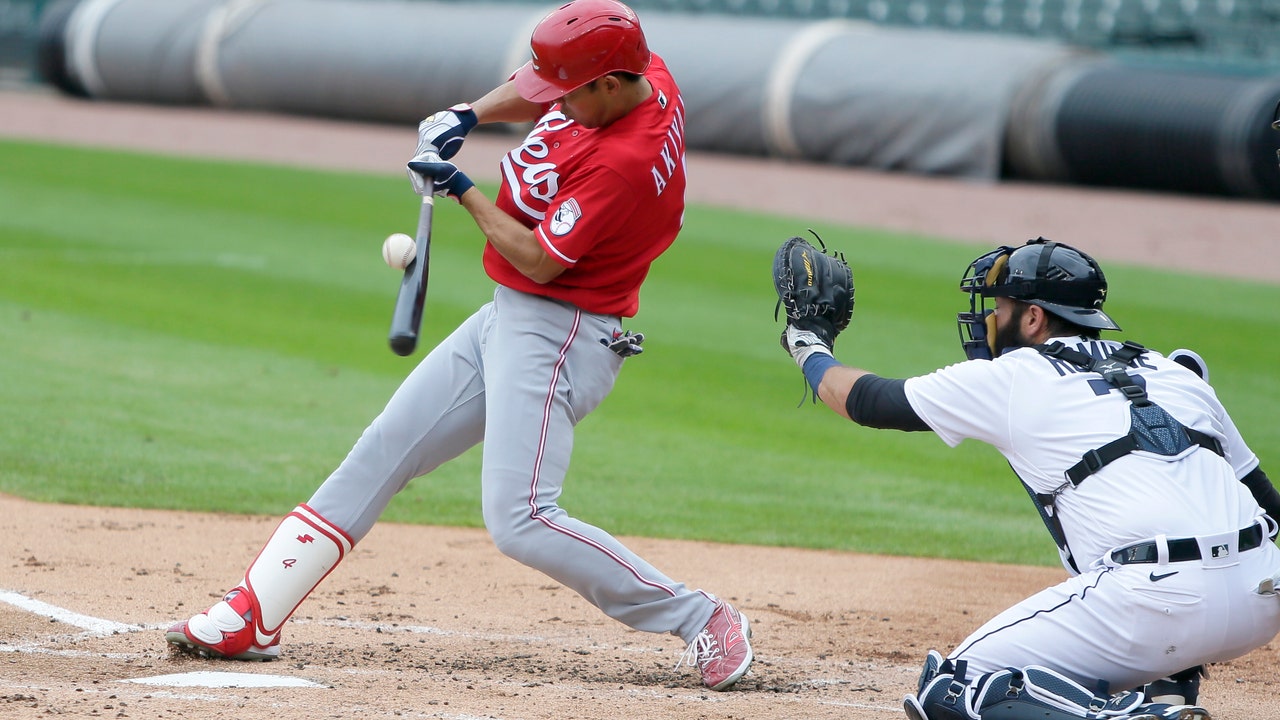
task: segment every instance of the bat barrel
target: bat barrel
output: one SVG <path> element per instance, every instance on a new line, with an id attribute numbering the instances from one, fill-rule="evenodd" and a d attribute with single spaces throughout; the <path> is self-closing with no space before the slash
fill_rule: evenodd
<path id="1" fill-rule="evenodd" d="M 402 357 L 413 353 L 417 344 L 421 322 L 427 282 L 431 234 L 434 183 L 428 177 L 420 208 L 416 239 L 417 255 L 405 268 L 403 278 L 394 309 L 388 342 L 393 352 Z"/>

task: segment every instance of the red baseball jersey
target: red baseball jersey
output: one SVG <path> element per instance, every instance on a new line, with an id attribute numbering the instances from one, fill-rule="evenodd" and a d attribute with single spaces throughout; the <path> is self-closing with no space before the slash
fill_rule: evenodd
<path id="1" fill-rule="evenodd" d="M 516 290 L 563 300 L 592 313 L 630 317 L 638 312 L 640 287 L 654 259 L 671 246 L 683 223 L 686 184 L 683 104 L 676 84 L 663 61 L 655 54 L 645 76 L 654 88 L 651 96 L 622 118 L 603 128 L 585 128 L 566 118 L 554 103 L 520 145 L 501 160 L 502 186 L 495 204 L 531 229 L 546 252 L 567 269 L 549 283 L 539 285 L 519 272 L 489 243 L 484 249 L 484 266 L 492 279 Z"/>

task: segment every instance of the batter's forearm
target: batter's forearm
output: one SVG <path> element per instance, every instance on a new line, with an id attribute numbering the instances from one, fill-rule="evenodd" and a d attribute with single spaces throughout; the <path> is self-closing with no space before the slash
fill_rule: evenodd
<path id="1" fill-rule="evenodd" d="M 538 241 L 533 231 L 527 228 L 498 208 L 478 188 L 471 188 L 460 197 L 460 203 L 472 216 L 478 227 L 497 251 L 520 272 L 535 282 L 541 284 L 548 282 L 561 274 L 566 268 L 551 259 Z"/>
<path id="2" fill-rule="evenodd" d="M 535 121 L 545 113 L 546 106 L 528 101 L 519 96 L 512 81 L 508 81 L 470 104 L 480 124 L 504 122 L 522 123 Z"/>

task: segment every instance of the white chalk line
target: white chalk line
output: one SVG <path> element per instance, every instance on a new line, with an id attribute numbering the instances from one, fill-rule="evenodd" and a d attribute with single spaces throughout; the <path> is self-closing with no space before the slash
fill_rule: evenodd
<path id="1" fill-rule="evenodd" d="M 34 614 L 84 629 L 89 635 L 103 637 L 114 634 L 133 632 L 144 628 L 140 626 L 125 624 L 84 615 L 25 596 L 15 592 L 0 590 L 0 602 L 4 602 Z"/>
<path id="2" fill-rule="evenodd" d="M 34 643 L 26 645 L 0 644 L 0 653 L 19 653 L 38 654 L 63 657 L 94 657 L 126 660 L 139 658 L 137 653 L 108 653 L 45 648 L 38 644 Z M 78 636 L 63 636 L 54 640 L 75 640 Z"/>
<path id="3" fill-rule="evenodd" d="M 125 679 L 119 682 L 170 687 L 239 688 L 289 687 L 296 688 L 323 688 L 325 685 L 294 676 L 214 671 L 194 671 L 191 672 Z"/>

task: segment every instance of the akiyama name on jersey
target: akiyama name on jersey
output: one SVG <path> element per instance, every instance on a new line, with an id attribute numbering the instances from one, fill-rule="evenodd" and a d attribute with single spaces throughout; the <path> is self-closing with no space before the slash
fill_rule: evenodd
<path id="1" fill-rule="evenodd" d="M 546 216 L 547 209 L 556 198 L 561 182 L 558 164 L 572 156 L 573 152 L 593 130 L 579 126 L 556 108 L 541 118 L 520 146 L 502 158 L 501 167 L 516 206 L 532 221 L 541 222 Z M 671 124 L 667 130 L 667 139 L 650 169 L 656 195 L 661 196 L 683 161 L 684 137 L 684 115 L 682 106 L 677 103 Z M 558 211 L 551 231 L 558 235 L 564 235 L 581 216 L 581 209 L 575 204 L 568 211 Z M 656 100 L 664 110 L 670 101 L 660 89 Z M 569 213 L 562 218 L 562 212 Z"/>
<path id="2" fill-rule="evenodd" d="M 678 162 L 683 164 L 684 152 L 684 117 L 682 105 L 678 104 L 673 113 L 673 121 L 667 131 L 667 139 L 659 153 L 660 165 L 655 164 L 651 169 L 651 174 L 654 180 L 657 195 L 661 195 L 664 191 L 676 170 Z M 663 92 L 659 91 L 657 101 L 662 108 L 666 110 L 668 100 Z"/>

